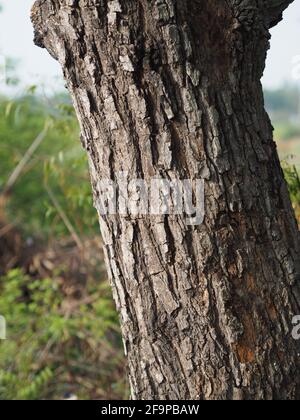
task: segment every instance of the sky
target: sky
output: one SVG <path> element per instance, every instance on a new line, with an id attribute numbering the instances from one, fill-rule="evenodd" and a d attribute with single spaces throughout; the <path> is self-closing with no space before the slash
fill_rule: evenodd
<path id="1" fill-rule="evenodd" d="M 32 0 L 0 0 L 3 9 L 0 15 L 0 54 L 11 58 L 18 59 L 18 75 L 21 80 L 23 86 L 38 85 L 43 84 L 49 87 L 58 88 L 63 85 L 62 78 L 62 74 L 58 64 L 49 56 L 47 52 L 33 45 L 33 33 L 29 17 L 30 13 L 30 8 L 34 1 Z M 263 80 L 264 85 L 269 88 L 275 88 L 286 82 L 292 82 L 297 79 L 300 84 L 300 1 L 296 0 L 285 13 L 285 21 L 281 23 L 272 31 L 271 50 L 268 57 L 267 66 Z"/>

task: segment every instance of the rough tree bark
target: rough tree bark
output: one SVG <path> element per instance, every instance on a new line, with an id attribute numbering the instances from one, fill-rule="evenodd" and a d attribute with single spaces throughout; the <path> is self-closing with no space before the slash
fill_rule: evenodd
<path id="1" fill-rule="evenodd" d="M 280 21 L 290 0 L 37 0 L 32 11 L 36 44 L 47 49 L 60 63 L 80 121 L 83 146 L 88 152 L 94 196 L 98 197 L 98 181 L 103 178 L 115 179 L 117 172 L 127 171 L 130 179 L 160 176 L 169 179 L 205 179 L 205 220 L 201 226 L 188 226 L 183 216 L 140 217 L 128 216 L 100 217 L 107 266 L 120 316 L 129 369 L 133 399 L 300 399 L 300 347 L 291 337 L 291 319 L 300 312 L 299 234 L 272 135 L 272 127 L 264 108 L 261 78 L 269 45 L 269 29 Z"/>

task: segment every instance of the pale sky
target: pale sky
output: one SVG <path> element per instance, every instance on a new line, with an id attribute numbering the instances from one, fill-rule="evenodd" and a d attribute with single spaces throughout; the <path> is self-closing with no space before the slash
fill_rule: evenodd
<path id="1" fill-rule="evenodd" d="M 58 82 L 61 78 L 61 71 L 58 64 L 50 57 L 46 51 L 34 46 L 32 41 L 33 35 L 29 15 L 30 8 L 34 1 L 32 0 L 0 0 L 3 10 L 0 14 L 0 54 L 14 58 L 19 59 L 18 74 L 24 85 L 30 85 L 43 83 L 52 87 L 59 87 L 64 85 Z M 293 82 L 292 70 L 293 68 L 293 58 L 298 57 L 300 64 L 300 1 L 296 0 L 285 13 L 285 21 L 272 30 L 273 35 L 268 60 L 267 67 L 263 81 L 265 86 L 270 87 L 275 87 L 285 82 Z"/>

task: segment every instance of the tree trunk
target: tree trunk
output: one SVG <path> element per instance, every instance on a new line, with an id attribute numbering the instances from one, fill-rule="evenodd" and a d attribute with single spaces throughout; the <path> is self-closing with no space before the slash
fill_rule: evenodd
<path id="1" fill-rule="evenodd" d="M 60 63 L 81 124 L 82 142 L 89 156 L 91 178 L 96 205 L 99 199 L 99 183 L 103 178 L 115 181 L 121 171 L 128 174 L 128 180 L 141 179 L 149 181 L 153 178 L 205 180 L 205 219 L 201 225 L 189 226 L 184 215 L 137 216 L 132 213 L 100 216 L 107 266 L 121 320 L 122 332 L 128 360 L 130 381 L 133 399 L 190 399 L 211 400 L 300 399 L 300 347 L 291 334 L 293 316 L 300 314 L 300 288 L 299 233 L 273 139 L 271 123 L 265 111 L 261 82 L 269 40 L 269 28 L 279 22 L 283 11 L 291 1 L 269 0 L 262 1 L 170 0 L 38 0 L 32 10 L 36 44 L 47 49 Z"/>

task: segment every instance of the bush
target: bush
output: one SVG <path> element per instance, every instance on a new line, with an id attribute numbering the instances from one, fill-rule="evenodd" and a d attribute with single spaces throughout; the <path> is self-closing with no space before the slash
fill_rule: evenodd
<path id="1" fill-rule="evenodd" d="M 116 328 L 118 324 L 117 318 L 110 294 L 108 284 L 104 282 L 96 285 L 90 282 L 87 289 L 88 303 L 83 300 L 67 304 L 66 299 L 58 282 L 52 279 L 34 280 L 23 274 L 21 270 L 15 269 L 0 279 L 0 288 L 1 292 L 0 303 L 1 313 L 5 314 L 7 325 L 7 340 L 0 342 L 0 400 L 9 400 L 62 399 L 65 394 L 70 393 L 77 395 L 79 399 L 126 398 L 125 374 L 123 370 L 123 360 L 119 332 Z"/>

